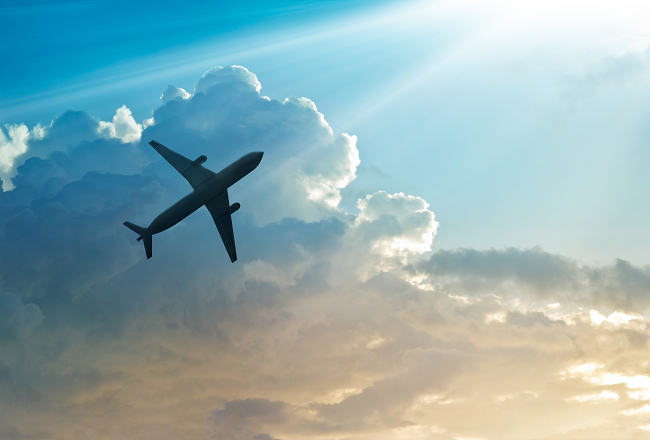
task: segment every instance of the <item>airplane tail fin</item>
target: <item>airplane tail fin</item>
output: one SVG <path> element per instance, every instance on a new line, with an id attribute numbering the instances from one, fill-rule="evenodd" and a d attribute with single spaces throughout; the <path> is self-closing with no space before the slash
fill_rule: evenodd
<path id="1" fill-rule="evenodd" d="M 123 223 L 127 227 L 140 235 L 137 240 L 138 241 L 143 240 L 144 245 L 147 257 L 147 259 L 151 258 L 152 254 L 152 234 L 147 230 L 149 229 L 127 221 Z"/>

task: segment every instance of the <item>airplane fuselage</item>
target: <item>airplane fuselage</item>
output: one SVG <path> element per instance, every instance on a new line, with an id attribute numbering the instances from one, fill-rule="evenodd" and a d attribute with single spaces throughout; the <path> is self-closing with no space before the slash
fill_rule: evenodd
<path id="1" fill-rule="evenodd" d="M 190 193 L 164 211 L 153 220 L 147 229 L 152 235 L 167 230 L 187 217 L 255 169 L 262 159 L 262 153 L 254 152 L 242 157 L 220 171 L 196 188 Z"/>

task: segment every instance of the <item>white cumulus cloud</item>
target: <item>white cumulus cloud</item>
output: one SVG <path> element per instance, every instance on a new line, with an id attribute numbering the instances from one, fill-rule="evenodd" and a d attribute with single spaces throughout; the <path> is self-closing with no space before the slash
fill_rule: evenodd
<path id="1" fill-rule="evenodd" d="M 137 123 L 134 119 L 130 110 L 124 104 L 122 107 L 118 108 L 113 118 L 112 122 L 99 121 L 99 133 L 106 138 L 117 138 L 125 142 L 134 142 L 140 140 L 141 135 L 143 130 L 143 126 Z"/>
<path id="2" fill-rule="evenodd" d="M 163 93 L 160 98 L 163 104 L 175 99 L 188 99 L 191 95 L 182 88 L 177 87 L 173 85 L 169 85 L 167 89 Z"/>
<path id="3" fill-rule="evenodd" d="M 0 127 L 0 178 L 2 181 L 4 192 L 14 188 L 11 179 L 15 174 L 16 162 L 28 149 L 27 143 L 30 138 L 35 139 L 40 139 L 44 136 L 43 129 L 39 124 L 30 131 L 25 124 L 5 124 L 6 134 Z"/>
<path id="4" fill-rule="evenodd" d="M 249 71 L 244 67 L 235 65 L 228 67 L 214 67 L 207 71 L 199 81 L 195 84 L 195 93 L 204 93 L 217 84 L 232 83 L 238 83 L 243 82 L 250 85 L 255 91 L 259 92 L 261 89 L 261 84 L 255 75 Z"/>

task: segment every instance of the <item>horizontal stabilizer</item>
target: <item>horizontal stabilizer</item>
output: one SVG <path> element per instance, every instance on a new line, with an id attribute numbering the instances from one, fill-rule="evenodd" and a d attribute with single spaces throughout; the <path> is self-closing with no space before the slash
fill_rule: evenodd
<path id="1" fill-rule="evenodd" d="M 142 236 L 147 234 L 147 228 L 137 225 L 128 221 L 122 223 L 130 229 Z"/>
<path id="2" fill-rule="evenodd" d="M 151 258 L 152 254 L 152 235 L 148 229 L 127 221 L 123 223 L 127 227 L 140 235 L 137 240 L 138 241 L 143 240 L 144 245 L 146 254 L 147 255 L 147 259 Z"/>

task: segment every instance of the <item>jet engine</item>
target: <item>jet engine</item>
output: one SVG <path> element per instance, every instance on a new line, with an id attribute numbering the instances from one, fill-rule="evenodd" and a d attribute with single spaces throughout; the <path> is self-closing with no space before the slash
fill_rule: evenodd
<path id="1" fill-rule="evenodd" d="M 193 167 L 197 167 L 207 161 L 207 157 L 205 155 L 201 155 L 191 163 L 192 168 Z"/>

